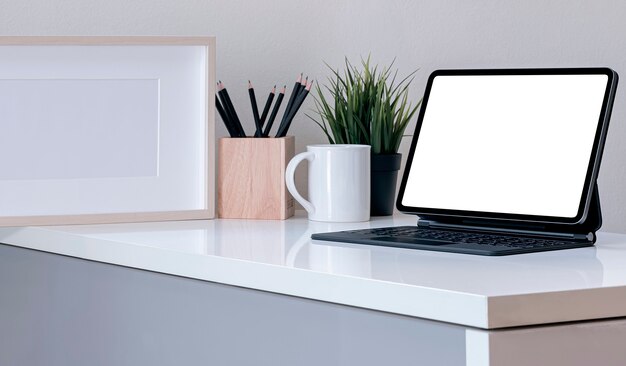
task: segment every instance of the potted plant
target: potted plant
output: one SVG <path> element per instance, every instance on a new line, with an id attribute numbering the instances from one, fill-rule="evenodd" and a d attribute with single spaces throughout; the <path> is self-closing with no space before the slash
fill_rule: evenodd
<path id="1" fill-rule="evenodd" d="M 316 111 L 321 121 L 309 116 L 321 127 L 331 144 L 364 144 L 371 145 L 371 216 L 392 215 L 394 206 L 397 175 L 400 168 L 401 156 L 398 151 L 405 129 L 421 103 L 421 98 L 414 106 L 408 99 L 408 89 L 414 77 L 415 71 L 398 81 L 398 70 L 392 71 L 393 63 L 381 69 L 377 65 L 371 66 L 369 57 L 365 60 L 361 60 L 362 69 L 345 60 L 343 74 L 327 65 L 332 72 L 332 76 L 328 78 L 328 84 L 322 88 L 316 83 L 317 95 L 315 99 Z"/>

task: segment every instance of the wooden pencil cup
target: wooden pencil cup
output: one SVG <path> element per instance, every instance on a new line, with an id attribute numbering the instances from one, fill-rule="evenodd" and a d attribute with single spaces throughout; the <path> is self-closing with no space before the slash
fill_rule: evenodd
<path id="1" fill-rule="evenodd" d="M 288 191 L 285 184 L 285 169 L 295 152 L 295 138 L 291 136 L 279 138 L 220 138 L 218 144 L 218 214 L 220 218 L 264 219 L 284 220 L 294 215 L 294 200 Z"/>

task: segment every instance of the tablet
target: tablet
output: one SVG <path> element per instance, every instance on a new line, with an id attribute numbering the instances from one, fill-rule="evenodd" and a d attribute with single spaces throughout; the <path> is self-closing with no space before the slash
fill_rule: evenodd
<path id="1" fill-rule="evenodd" d="M 397 208 L 402 212 L 437 217 L 475 218 L 489 220 L 506 220 L 575 225 L 586 220 L 599 168 L 618 79 L 617 73 L 608 68 L 568 68 L 563 69 L 438 70 L 432 73 L 428 80 L 397 201 Z"/>

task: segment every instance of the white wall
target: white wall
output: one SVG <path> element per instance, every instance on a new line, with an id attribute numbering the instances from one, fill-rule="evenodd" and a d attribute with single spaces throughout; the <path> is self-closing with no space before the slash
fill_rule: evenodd
<path id="1" fill-rule="evenodd" d="M 375 61 L 387 63 L 397 56 L 396 64 L 403 73 L 421 68 L 411 94 L 417 99 L 421 96 L 427 75 L 435 68 L 609 66 L 626 77 L 626 3 L 619 1 L 549 1 L 543 0 L 503 1 L 313 0 L 305 1 L 283 0 L 264 1 L 164 0 L 54 0 L 0 0 L 0 35 L 216 35 L 218 42 L 218 77 L 226 82 L 237 106 L 243 111 L 249 111 L 246 88 L 246 79 L 252 79 L 260 96 L 275 83 L 291 86 L 297 73 L 304 72 L 315 79 L 324 79 L 328 74 L 322 61 L 339 67 L 345 55 L 354 60 L 371 53 Z M 626 103 L 623 84 L 618 92 L 599 182 L 604 214 L 604 230 L 626 232 L 626 189 L 622 188 L 626 175 L 626 126 Z M 320 130 L 301 113 L 294 122 L 291 132 L 297 136 L 297 151 L 303 150 L 307 144 L 322 142 L 324 138 Z M 225 135 L 225 129 L 219 124 L 218 135 Z M 312 104 L 310 98 L 302 110 L 308 110 Z"/>

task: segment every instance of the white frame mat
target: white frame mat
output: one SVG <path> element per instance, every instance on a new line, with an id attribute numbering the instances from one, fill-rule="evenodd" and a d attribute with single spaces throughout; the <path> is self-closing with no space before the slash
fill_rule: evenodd
<path id="1" fill-rule="evenodd" d="M 215 37 L 0 37 L 0 226 L 61 225 L 199 219 L 215 218 Z"/>

